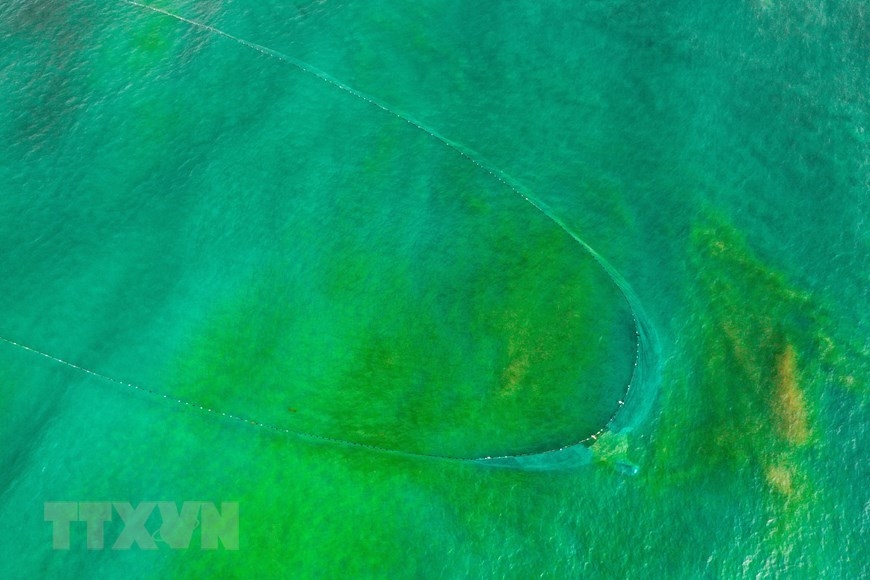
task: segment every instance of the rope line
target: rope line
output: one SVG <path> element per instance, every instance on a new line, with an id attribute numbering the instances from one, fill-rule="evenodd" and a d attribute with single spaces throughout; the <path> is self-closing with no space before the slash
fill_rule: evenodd
<path id="1" fill-rule="evenodd" d="M 524 192 L 523 187 L 512 178 L 473 154 L 460 144 L 451 140 L 408 115 L 398 112 L 374 98 L 334 78 L 309 64 L 267 47 L 233 35 L 210 25 L 152 6 L 132 0 L 119 0 L 126 4 L 162 15 L 201 29 L 288 64 L 388 113 L 430 136 L 493 178 L 534 207 L 557 225 L 589 253 L 606 272 L 629 306 L 634 326 L 635 354 L 631 376 L 613 413 L 599 430 L 577 441 L 550 450 L 496 456 L 470 457 L 411 452 L 294 430 L 263 423 L 256 420 L 211 408 L 139 385 L 110 377 L 16 341 L 0 336 L 1 341 L 105 381 L 130 388 L 190 408 L 268 430 L 316 441 L 366 449 L 403 456 L 450 460 L 477 461 L 543 456 L 595 441 L 607 430 L 624 406 L 635 384 L 641 377 L 641 367 L 645 366 L 641 351 L 653 347 L 647 342 L 652 340 L 648 326 L 641 324 L 642 307 L 628 284 L 615 268 L 574 232 L 540 200 Z"/>

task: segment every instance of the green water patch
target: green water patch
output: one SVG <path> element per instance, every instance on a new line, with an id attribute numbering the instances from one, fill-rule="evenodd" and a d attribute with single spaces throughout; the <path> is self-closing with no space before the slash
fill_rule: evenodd
<path id="1" fill-rule="evenodd" d="M 693 315 L 681 338 L 698 346 L 684 368 L 695 370 L 665 373 L 666 393 L 648 454 L 652 492 L 670 493 L 676 489 L 707 489 L 715 494 L 753 498 L 761 542 L 753 566 L 795 566 L 800 557 L 791 550 L 808 518 L 824 499 L 822 477 L 811 468 L 825 443 L 820 439 L 824 419 L 826 391 L 846 388 L 853 371 L 842 363 L 842 351 L 849 348 L 833 341 L 823 307 L 808 293 L 798 290 L 786 277 L 759 257 L 736 228 L 718 214 L 708 213 L 694 226 L 689 243 L 691 285 L 687 305 Z"/>
<path id="2" fill-rule="evenodd" d="M 813 401 L 817 395 L 811 384 L 800 379 L 810 355 L 818 352 L 819 342 L 807 338 L 806 329 L 817 325 L 818 319 L 809 296 L 791 288 L 782 275 L 772 270 L 756 257 L 736 230 L 720 218 L 713 219 L 694 228 L 691 239 L 691 253 L 696 282 L 698 321 L 703 323 L 693 338 L 700 346 L 695 375 L 684 380 L 673 392 L 683 400 L 686 420 L 695 428 L 687 428 L 685 433 L 671 432 L 670 437 L 688 438 L 680 442 L 670 439 L 661 443 L 661 460 L 684 474 L 717 469 L 745 472 L 755 469 L 774 470 L 773 458 L 811 443 L 813 435 Z M 778 486 L 776 474 L 770 472 L 771 485 Z M 817 327 L 816 337 L 823 342 L 823 330 Z"/>

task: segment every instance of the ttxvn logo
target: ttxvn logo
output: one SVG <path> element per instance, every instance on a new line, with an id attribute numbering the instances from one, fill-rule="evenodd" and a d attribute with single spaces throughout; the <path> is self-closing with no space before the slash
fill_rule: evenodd
<path id="1" fill-rule="evenodd" d="M 44 502 L 44 520 L 52 522 L 52 543 L 55 550 L 68 550 L 73 545 L 85 547 L 90 550 L 103 550 L 107 536 L 114 540 L 110 548 L 116 550 L 128 550 L 135 544 L 141 549 L 153 550 L 158 548 L 158 543 L 164 543 L 173 549 L 188 549 L 194 536 L 193 531 L 199 527 L 199 548 L 203 550 L 217 550 L 220 543 L 225 550 L 239 550 L 239 507 L 237 502 L 222 502 L 219 511 L 212 502 L 192 501 L 183 502 L 179 511 L 175 502 L 163 502 L 145 501 L 134 507 L 129 502 Z"/>

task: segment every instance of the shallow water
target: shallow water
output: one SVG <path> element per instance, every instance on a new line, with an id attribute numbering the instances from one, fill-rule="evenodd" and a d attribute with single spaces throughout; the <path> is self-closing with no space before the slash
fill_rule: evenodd
<path id="1" fill-rule="evenodd" d="M 154 11 L 135 3 L 19 2 L 0 9 L 3 154 L 0 169 L 0 306 L 2 515 L 11 533 L 0 539 L 4 577 L 120 575 L 198 577 L 212 570 L 229 576 L 618 577 L 860 577 L 867 574 L 866 526 L 867 334 L 868 64 L 869 37 L 863 5 L 755 4 L 700 8 L 686 3 L 474 6 L 440 0 L 420 3 L 278 3 L 160 2 Z M 124 527 L 116 514 L 106 525 L 107 550 L 87 550 L 83 522 L 73 522 L 70 549 L 52 549 L 52 523 L 44 520 L 44 502 L 239 502 L 239 550 L 202 550 L 196 532 L 189 549 L 107 549 Z M 473 462 L 466 459 L 519 454 L 523 458 Z M 155 511 L 147 530 L 161 527 Z"/>

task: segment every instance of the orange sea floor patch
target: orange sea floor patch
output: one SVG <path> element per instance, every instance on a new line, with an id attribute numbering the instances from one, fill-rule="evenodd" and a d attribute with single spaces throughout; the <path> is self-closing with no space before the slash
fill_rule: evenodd
<path id="1" fill-rule="evenodd" d="M 790 466 L 779 463 L 774 463 L 765 467 L 765 477 L 767 482 L 770 487 L 785 496 L 791 496 L 794 492 L 794 475 L 793 470 Z"/>
<path id="2" fill-rule="evenodd" d="M 779 432 L 790 444 L 799 445 L 805 444 L 809 438 L 810 432 L 805 394 L 800 384 L 796 352 L 791 344 L 787 344 L 783 351 L 778 355 L 776 363 L 776 396 L 774 408 Z"/>

